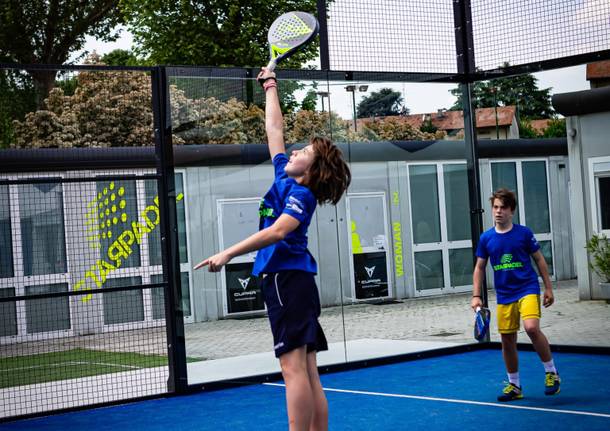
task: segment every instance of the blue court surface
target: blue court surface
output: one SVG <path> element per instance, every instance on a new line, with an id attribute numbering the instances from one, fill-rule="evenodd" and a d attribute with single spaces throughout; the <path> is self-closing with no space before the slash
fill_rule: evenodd
<path id="1" fill-rule="evenodd" d="M 480 350 L 469 352 L 321 375 L 329 403 L 330 430 L 537 430 L 610 430 L 610 356 L 568 353 L 555 353 L 554 358 L 562 379 L 561 393 L 551 397 L 543 395 L 544 370 L 536 354 L 532 352 L 520 352 L 521 382 L 524 389 L 524 399 L 509 403 L 498 403 L 496 399 L 506 378 L 500 350 Z M 228 389 L 80 411 L 1 424 L 0 430 L 130 430 L 287 430 L 284 389 L 279 382 L 246 386 Z"/>

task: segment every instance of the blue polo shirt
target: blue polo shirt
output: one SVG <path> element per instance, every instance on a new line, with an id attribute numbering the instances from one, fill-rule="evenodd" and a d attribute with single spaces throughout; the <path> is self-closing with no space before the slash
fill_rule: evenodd
<path id="1" fill-rule="evenodd" d="M 253 270 L 253 275 L 257 276 L 262 273 L 273 273 L 288 270 L 299 270 L 312 273 L 317 273 L 317 263 L 307 248 L 308 242 L 307 231 L 316 207 L 317 202 L 312 192 L 306 187 L 299 184 L 285 173 L 285 169 L 288 159 L 285 154 L 281 153 L 274 157 L 273 162 L 275 174 L 275 181 L 260 203 L 259 214 L 260 218 L 259 231 L 272 225 L 281 214 L 287 214 L 297 219 L 300 223 L 296 229 L 288 234 L 283 240 L 259 250 L 257 254 Z"/>
<path id="2" fill-rule="evenodd" d="M 498 304 L 508 304 L 517 301 L 524 296 L 530 294 L 540 294 L 540 288 L 537 275 L 531 263 L 530 255 L 536 252 L 540 247 L 531 230 L 525 226 L 514 223 L 512 229 L 504 233 L 497 233 L 493 227 L 482 234 L 476 252 L 477 257 L 489 260 L 494 272 L 494 282 Z"/>

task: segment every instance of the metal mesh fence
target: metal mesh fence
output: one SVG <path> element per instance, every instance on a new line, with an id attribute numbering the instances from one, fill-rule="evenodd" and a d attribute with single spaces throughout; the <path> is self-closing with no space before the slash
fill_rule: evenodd
<path id="1" fill-rule="evenodd" d="M 144 396 L 166 392 L 168 372 L 165 327 L 165 305 L 162 278 L 160 237 L 158 233 L 159 213 L 155 176 L 113 171 L 112 177 L 106 172 L 88 172 L 89 178 L 65 178 L 67 173 L 3 176 L 0 186 L 0 194 L 5 204 L 0 212 L 0 240 L 3 253 L 0 282 L 1 300 L 0 352 L 3 416 L 13 416 Z"/>
<path id="2" fill-rule="evenodd" d="M 348 70 L 363 71 L 456 73 L 454 22 L 452 1 L 443 0 L 423 1 L 409 1 L 383 0 L 375 2 L 363 2 L 355 0 L 339 0 L 328 3 L 328 49 L 331 70 Z"/>
<path id="3" fill-rule="evenodd" d="M 153 111 L 150 72 L 139 70 L 43 70 L 56 77 L 53 88 L 41 88 L 27 71 L 15 69 L 1 69 L 5 95 L 15 102 L 13 108 L 3 104 L 3 161 L 0 171 L 0 357 L 0 417 L 12 417 L 167 393 L 169 375 L 160 223 L 161 215 L 158 187 L 159 176 L 154 169 Z M 109 147 L 121 147 L 124 155 L 108 154 Z"/>
<path id="4" fill-rule="evenodd" d="M 519 0 L 510 2 L 475 0 L 465 2 L 467 15 L 464 24 L 453 16 L 459 2 L 448 0 L 422 1 L 402 1 L 386 0 L 375 2 L 362 2 L 354 0 L 327 1 L 328 54 L 330 70 L 453 73 L 458 71 L 456 52 L 456 31 L 463 25 L 472 25 L 473 48 L 476 70 L 489 71 L 505 65 L 514 66 L 610 50 L 610 3 L 603 0 L 574 1 L 570 0 Z"/>
<path id="5" fill-rule="evenodd" d="M 475 59 L 477 69 L 490 70 L 507 64 L 513 66 L 606 50 L 610 49 L 610 3 L 603 0 L 574 1 L 570 0 L 520 0 L 507 2 L 501 1 L 471 0 Z"/>

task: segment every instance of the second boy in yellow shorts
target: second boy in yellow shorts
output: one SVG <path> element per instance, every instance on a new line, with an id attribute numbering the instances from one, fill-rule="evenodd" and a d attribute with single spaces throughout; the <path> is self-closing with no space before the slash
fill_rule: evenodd
<path id="1" fill-rule="evenodd" d="M 560 378 L 555 366 L 548 341 L 540 328 L 541 307 L 540 288 L 537 275 L 531 264 L 530 256 L 534 259 L 545 286 L 542 303 L 546 308 L 554 303 L 554 298 L 547 266 L 538 244 L 531 230 L 525 226 L 513 224 L 512 220 L 516 206 L 516 197 L 510 190 L 500 189 L 490 197 L 495 226 L 482 234 L 476 252 L 477 258 L 473 278 L 473 297 L 471 303 L 473 309 L 482 306 L 481 288 L 488 259 L 494 271 L 494 283 L 498 302 L 497 311 L 498 329 L 501 335 L 503 357 L 508 375 L 508 383 L 498 397 L 498 401 L 512 401 L 523 397 L 518 368 L 517 333 L 520 328 L 520 321 L 523 320 L 524 328 L 541 360 L 545 370 L 545 395 L 553 395 L 560 392 Z"/>

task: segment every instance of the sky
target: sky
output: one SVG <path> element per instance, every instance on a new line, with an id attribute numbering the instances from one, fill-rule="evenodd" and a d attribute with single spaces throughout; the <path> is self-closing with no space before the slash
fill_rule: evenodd
<path id="1" fill-rule="evenodd" d="M 351 119 L 353 114 L 353 104 L 352 93 L 347 92 L 344 87 L 348 84 L 368 84 L 367 92 L 355 92 L 356 106 L 364 96 L 385 87 L 390 87 L 402 93 L 405 103 L 411 114 L 428 113 L 435 112 L 439 109 L 451 107 L 455 101 L 449 90 L 456 88 L 454 84 L 391 83 L 348 82 L 332 82 L 329 89 L 331 109 L 345 119 Z M 551 94 L 562 93 L 590 89 L 589 84 L 586 78 L 586 65 L 582 65 L 573 67 L 553 70 L 533 74 L 538 80 L 539 89 L 552 87 Z M 124 30 L 117 41 L 110 43 L 102 42 L 89 37 L 87 39 L 84 50 L 90 52 L 94 50 L 101 55 L 105 54 L 115 49 L 123 49 L 128 50 L 132 48 L 133 39 L 130 33 Z M 325 99 L 325 109 L 328 109 L 328 99 Z M 322 109 L 320 100 L 318 100 L 318 109 Z M 323 90 L 321 84 L 317 90 Z M 73 58 L 77 57 L 80 53 L 76 53 Z"/>

